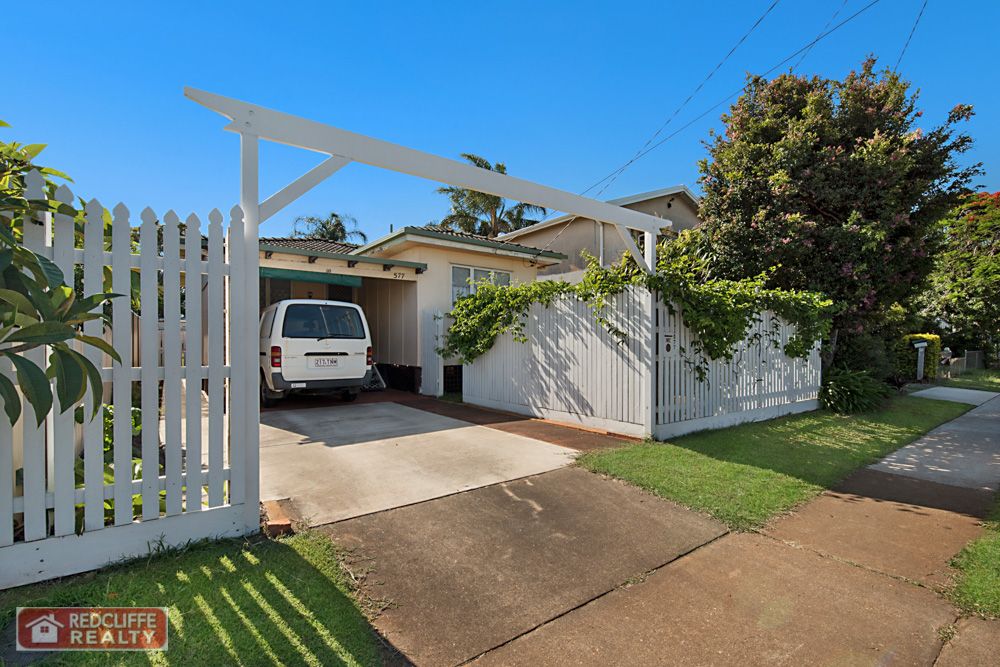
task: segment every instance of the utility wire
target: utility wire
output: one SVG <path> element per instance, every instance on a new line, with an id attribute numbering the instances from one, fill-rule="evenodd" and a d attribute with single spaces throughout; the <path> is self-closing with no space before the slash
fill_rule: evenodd
<path id="1" fill-rule="evenodd" d="M 682 132 L 733 98 L 743 92 L 745 86 L 741 87 L 702 112 L 698 115 L 660 140 L 637 153 L 634 157 L 609 175 L 603 178 L 580 194 L 584 194 L 609 178 L 624 171 L 632 164 Z M 809 50 L 816 44 L 835 32 L 881 2 L 881 0 L 871 0 L 869 3 L 832 27 L 816 36 L 813 40 L 797 50 L 760 75 L 766 77 L 796 57 Z M 541 249 L 539 253 L 547 249 L 556 238 L 562 233 L 572 220 L 571 218 L 560 232 Z"/>
<path id="2" fill-rule="evenodd" d="M 838 7 L 830 18 L 823 27 L 820 32 L 821 33 L 826 30 L 846 6 L 849 0 L 843 0 L 843 3 Z M 797 61 L 791 67 L 792 72 L 799 67 L 799 66 L 808 55 L 812 48 L 810 45 L 801 55 Z"/>
<path id="3" fill-rule="evenodd" d="M 924 0 L 914 23 L 902 49 L 896 62 L 893 68 L 893 72 L 897 71 L 900 64 L 907 50 L 913 36 L 920 22 L 928 3 L 928 0 Z"/>
<path id="4" fill-rule="evenodd" d="M 731 48 L 728 52 L 665 121 L 647 140 L 637 151 L 637 155 L 649 146 L 692 100 L 713 77 L 720 69 L 775 8 L 781 0 L 774 0 Z M 599 197 L 617 178 L 620 172 L 611 174 L 580 193 L 585 194 L 605 180 L 611 178 L 594 197 Z"/>

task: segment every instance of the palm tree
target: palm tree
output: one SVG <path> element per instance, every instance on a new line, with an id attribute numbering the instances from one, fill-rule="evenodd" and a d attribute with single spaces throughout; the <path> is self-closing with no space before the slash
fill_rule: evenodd
<path id="1" fill-rule="evenodd" d="M 310 216 L 299 216 L 294 220 L 292 236 L 299 238 L 319 238 L 335 242 L 346 243 L 356 239 L 362 244 L 367 242 L 367 235 L 358 228 L 357 220 L 352 216 L 331 212 L 326 217 Z M 298 229 L 298 223 L 304 223 L 305 227 L 304 232 Z"/>
<path id="2" fill-rule="evenodd" d="M 440 221 L 442 226 L 458 229 L 465 232 L 491 237 L 528 226 L 539 221 L 526 216 L 533 215 L 545 216 L 546 208 L 527 203 L 515 203 L 498 196 L 452 186 L 438 188 L 437 192 L 447 195 L 451 201 L 451 212 Z M 492 164 L 484 158 L 470 153 L 464 153 L 460 155 L 473 166 L 504 174 L 508 173 L 503 163 Z"/>

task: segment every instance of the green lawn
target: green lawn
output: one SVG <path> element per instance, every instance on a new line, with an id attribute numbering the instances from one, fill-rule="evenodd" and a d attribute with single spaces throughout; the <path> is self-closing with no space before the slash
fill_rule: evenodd
<path id="1" fill-rule="evenodd" d="M 169 650 L 161 653 L 62 653 L 53 664 L 134 664 L 215 665 L 244 664 L 373 665 L 381 662 L 374 632 L 350 596 L 330 539 L 308 532 L 283 540 L 245 542 L 237 539 L 208 543 L 52 583 L 27 586 L 0 592 L 0 628 L 12 623 L 16 606 L 169 606 Z"/>
<path id="2" fill-rule="evenodd" d="M 959 570 L 959 576 L 956 585 L 952 592 L 953 598 L 958 605 L 967 611 L 991 617 L 1000 617 L 1000 503 L 999 501 L 990 520 L 986 522 L 986 529 L 983 535 L 966 546 L 953 561 L 953 565 Z"/>
<path id="3" fill-rule="evenodd" d="M 961 388 L 1000 392 L 1000 370 L 992 369 L 985 370 L 974 370 L 968 371 L 957 378 L 947 379 L 943 379 L 938 383 L 943 386 L 948 386 Z"/>
<path id="4" fill-rule="evenodd" d="M 689 435 L 667 443 L 647 442 L 628 447 L 589 453 L 578 459 L 583 466 L 593 471 L 613 476 L 690 507 L 706 511 L 738 531 L 759 527 L 774 515 L 792 507 L 833 486 L 857 468 L 873 462 L 938 425 L 960 415 L 972 407 L 964 404 L 901 396 L 894 399 L 882 410 L 859 415 L 846 416 L 820 411 Z"/>

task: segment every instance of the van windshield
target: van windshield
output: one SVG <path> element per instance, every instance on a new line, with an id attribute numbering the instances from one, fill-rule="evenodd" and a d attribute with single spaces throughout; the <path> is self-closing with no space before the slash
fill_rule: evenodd
<path id="1" fill-rule="evenodd" d="M 288 338 L 302 338 L 323 339 L 327 338 L 348 339 L 365 339 L 364 328 L 359 311 L 351 307 L 316 304 L 292 304 L 286 308 L 282 332 L 282 336 Z"/>

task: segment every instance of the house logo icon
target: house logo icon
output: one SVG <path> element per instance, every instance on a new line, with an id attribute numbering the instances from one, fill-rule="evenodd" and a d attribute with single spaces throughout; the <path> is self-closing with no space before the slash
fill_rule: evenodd
<path id="1" fill-rule="evenodd" d="M 39 617 L 24 626 L 31 629 L 31 642 L 37 644 L 53 644 L 58 642 L 59 629 L 65 626 L 55 619 L 55 615 L 50 613 Z"/>

